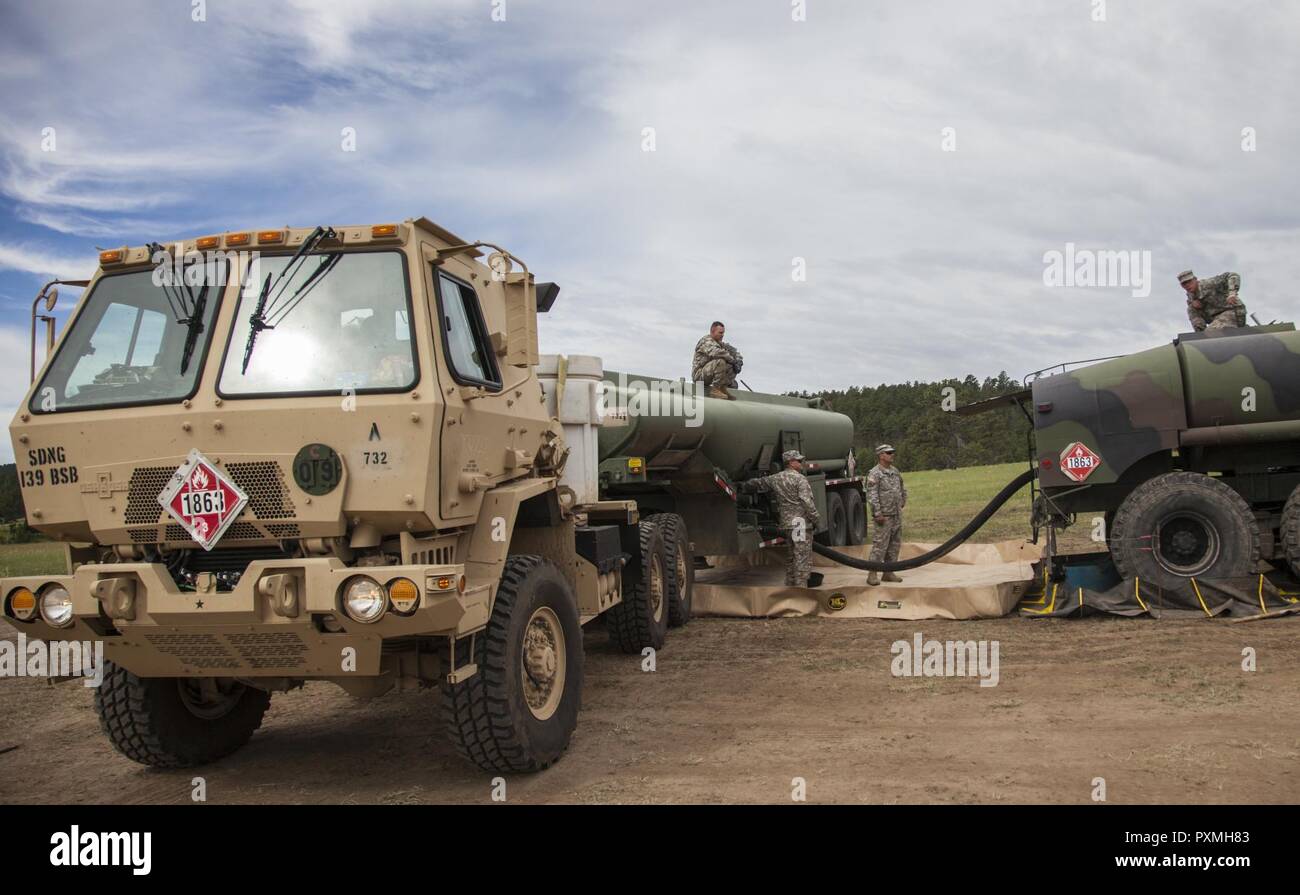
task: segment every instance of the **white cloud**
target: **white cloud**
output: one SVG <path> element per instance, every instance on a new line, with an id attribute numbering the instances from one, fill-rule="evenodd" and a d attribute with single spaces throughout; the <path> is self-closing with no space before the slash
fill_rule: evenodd
<path id="1" fill-rule="evenodd" d="M 0 243 L 0 269 L 9 269 L 51 278 L 78 279 L 89 277 L 97 267 L 97 258 L 92 254 L 77 256 L 60 255 L 37 246 L 23 244 Z"/>
<path id="2" fill-rule="evenodd" d="M 36 66 L 15 47 L 0 70 L 7 93 L 0 187 L 24 220 L 67 234 L 138 243 L 235 227 L 365 222 L 425 214 L 464 236 L 502 241 L 565 291 L 541 326 L 547 350 L 605 353 L 607 366 L 678 376 L 702 327 L 721 317 L 748 360 L 745 377 L 756 389 L 779 390 L 1032 370 L 1061 360 L 1145 348 L 1186 326 L 1173 274 L 1184 267 L 1241 270 L 1247 303 L 1265 319 L 1294 317 L 1288 284 L 1299 277 L 1300 191 L 1289 147 L 1300 144 L 1293 57 L 1300 19 L 1261 3 L 1247 13 L 1210 3 L 1111 4 L 1108 22 L 1094 24 L 1080 2 L 811 4 L 807 23 L 790 22 L 788 3 L 508 4 L 508 22 L 494 23 L 483 0 L 325 4 L 300 0 L 276 16 L 234 0 L 201 24 L 131 13 L 61 37 L 67 52 Z M 1041 282 L 1043 252 L 1066 244 L 1153 252 L 1156 283 L 1151 299 L 1133 300 L 1126 290 L 1047 290 Z M 14 270 L 51 264 L 35 241 L 15 246 Z M 59 127 L 59 152 L 40 153 L 36 135 L 45 124 Z M 1258 128 L 1259 152 L 1240 152 L 1241 127 Z M 808 282 L 790 282 L 791 257 L 807 258 Z M 358 152 L 340 151 L 341 127 L 356 128 Z M 940 151 L 941 128 L 957 129 L 958 152 Z M 658 151 L 641 152 L 641 128 L 656 127 Z M 167 85 L 142 100 L 139 83 Z M 28 27 L 51 29 L 44 13 Z M 122 53 L 145 40 L 148 52 Z"/>
<path id="3" fill-rule="evenodd" d="M 4 412 L 3 422 L 6 431 L 0 439 L 0 465 L 14 462 L 13 446 L 7 431 L 9 422 L 26 392 L 29 382 L 29 360 L 30 334 L 14 327 L 0 327 L 0 406 Z"/>

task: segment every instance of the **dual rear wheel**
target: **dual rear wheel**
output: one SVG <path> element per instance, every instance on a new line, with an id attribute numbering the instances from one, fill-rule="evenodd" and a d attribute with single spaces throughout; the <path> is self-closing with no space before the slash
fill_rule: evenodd
<path id="1" fill-rule="evenodd" d="M 861 493 L 853 488 L 828 491 L 826 495 L 827 530 L 817 535 L 817 540 L 825 545 L 833 547 L 864 544 L 867 540 L 867 526 L 864 502 Z"/>
<path id="2" fill-rule="evenodd" d="M 668 628 L 685 625 L 691 617 L 694 582 L 694 561 L 685 522 L 678 514 L 663 513 L 644 519 L 639 524 L 640 561 L 625 568 L 623 600 L 606 614 L 607 624 L 613 641 L 621 651 L 631 654 L 639 653 L 647 648 L 662 649 Z"/>
<path id="3" fill-rule="evenodd" d="M 1293 575 L 1300 579 L 1300 487 L 1296 487 L 1288 498 L 1283 510 L 1280 529 L 1281 550 L 1287 561 Z"/>

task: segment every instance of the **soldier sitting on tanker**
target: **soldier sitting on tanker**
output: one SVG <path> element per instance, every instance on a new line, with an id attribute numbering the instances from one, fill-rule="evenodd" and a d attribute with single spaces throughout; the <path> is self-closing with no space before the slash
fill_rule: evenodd
<path id="1" fill-rule="evenodd" d="M 1247 326 L 1247 309 L 1239 299 L 1240 275 L 1234 272 L 1226 272 L 1214 277 L 1199 280 L 1190 269 L 1179 274 L 1178 279 L 1187 294 L 1187 314 L 1195 331 L 1217 330 Z"/>
<path id="2" fill-rule="evenodd" d="M 695 347 L 692 364 L 692 381 L 701 382 L 706 386 L 708 397 L 732 399 L 726 389 L 736 387 L 736 378 L 743 365 L 743 358 L 735 348 L 722 340 L 725 333 L 725 325 L 719 321 L 711 323 L 710 333 L 700 339 Z"/>
<path id="3" fill-rule="evenodd" d="M 867 499 L 876 525 L 872 543 L 870 562 L 893 562 L 897 560 L 901 544 L 902 511 L 906 504 L 907 494 L 901 474 L 893 465 L 896 450 L 891 444 L 882 444 L 876 447 L 878 463 L 867 475 Z M 874 586 L 884 582 L 902 582 L 901 578 L 893 572 L 885 572 L 882 578 L 879 572 L 871 571 L 868 578 L 868 584 Z"/>
<path id="4" fill-rule="evenodd" d="M 796 450 L 787 450 L 782 455 L 784 467 L 779 473 L 745 481 L 739 486 L 742 492 L 772 493 L 776 496 L 780 526 L 791 547 L 787 562 L 785 583 L 789 586 L 805 587 L 809 585 L 812 562 L 812 536 L 821 524 L 810 484 L 803 472 L 804 455 Z"/>

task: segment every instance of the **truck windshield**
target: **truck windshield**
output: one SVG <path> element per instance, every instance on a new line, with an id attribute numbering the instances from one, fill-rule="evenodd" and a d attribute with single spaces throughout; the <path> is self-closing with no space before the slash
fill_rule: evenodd
<path id="1" fill-rule="evenodd" d="M 162 403 L 186 398 L 193 393 L 201 362 L 181 363 L 190 327 L 178 320 L 163 288 L 155 284 L 153 270 L 101 277 L 84 299 L 82 312 L 77 316 L 33 394 L 29 409 L 38 413 L 97 408 L 125 404 Z M 199 360 L 206 354 L 213 314 L 219 303 L 219 287 L 213 286 L 203 311 L 203 328 L 190 352 Z M 225 283 L 225 262 L 221 262 L 216 281 Z"/>
<path id="2" fill-rule="evenodd" d="M 403 390 L 415 385 L 416 373 L 410 314 L 411 310 L 403 256 L 395 252 L 343 253 L 327 275 L 321 276 L 297 304 L 273 325 L 259 334 L 246 371 L 241 372 L 251 324 L 261 287 L 269 272 L 273 282 L 289 262 L 289 256 L 262 257 L 243 285 L 219 382 L 219 393 L 234 396 L 328 392 Z M 287 285 L 286 294 L 293 294 L 316 266 L 320 255 L 313 255 Z"/>

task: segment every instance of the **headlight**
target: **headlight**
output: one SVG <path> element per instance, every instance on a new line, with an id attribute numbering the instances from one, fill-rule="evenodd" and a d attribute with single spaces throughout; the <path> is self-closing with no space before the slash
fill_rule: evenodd
<path id="1" fill-rule="evenodd" d="M 390 603 L 395 611 L 403 615 L 408 615 L 414 612 L 419 603 L 419 590 L 413 581 L 405 578 L 398 578 L 388 584 L 387 590 Z"/>
<path id="2" fill-rule="evenodd" d="M 47 587 L 42 593 L 40 599 L 40 611 L 42 616 L 47 623 L 56 627 L 64 627 L 72 623 L 73 615 L 72 597 L 65 588 L 59 585 Z"/>
<path id="3" fill-rule="evenodd" d="M 9 611 L 13 618 L 24 621 L 29 621 L 35 616 L 37 609 L 37 601 L 35 596 L 29 588 L 21 587 L 13 591 L 9 597 Z"/>
<path id="4" fill-rule="evenodd" d="M 382 586 L 372 579 L 364 576 L 357 576 L 348 580 L 345 586 L 343 598 L 344 609 L 348 616 L 357 622 L 368 623 L 378 620 L 387 608 L 387 596 Z"/>

